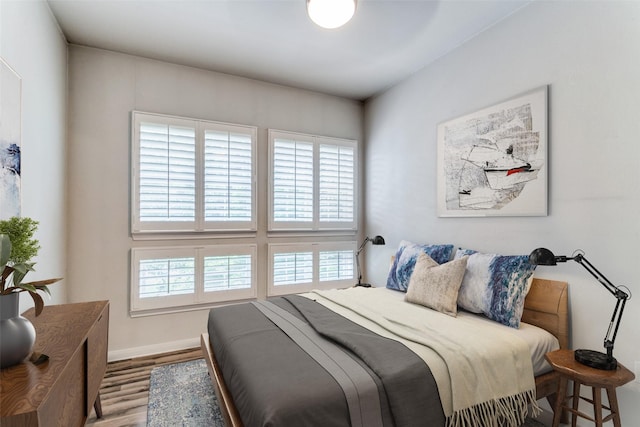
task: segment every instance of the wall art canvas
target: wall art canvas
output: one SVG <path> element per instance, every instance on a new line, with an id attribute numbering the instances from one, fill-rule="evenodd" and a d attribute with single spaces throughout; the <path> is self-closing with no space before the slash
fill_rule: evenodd
<path id="1" fill-rule="evenodd" d="M 512 216 L 547 216 L 547 86 L 535 90 L 470 114 L 439 124 L 437 135 L 438 146 L 437 161 L 437 196 L 438 216 L 445 217 Z"/>
<path id="2" fill-rule="evenodd" d="M 21 79 L 4 60 L 0 57 L 0 219 L 7 219 L 13 216 L 20 216 L 21 208 Z"/>

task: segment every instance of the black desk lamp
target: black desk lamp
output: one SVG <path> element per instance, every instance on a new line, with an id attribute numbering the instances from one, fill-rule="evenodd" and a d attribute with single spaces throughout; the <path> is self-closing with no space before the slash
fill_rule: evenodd
<path id="1" fill-rule="evenodd" d="M 362 276 L 361 273 L 359 258 L 360 253 L 364 250 L 367 243 L 370 242 L 374 245 L 385 245 L 385 241 L 383 237 L 378 235 L 373 238 L 366 237 L 360 246 L 355 255 L 356 259 L 357 270 L 358 276 L 358 283 L 354 286 L 371 287 L 371 284 L 361 283 Z"/>
<path id="2" fill-rule="evenodd" d="M 597 369 L 608 370 L 615 370 L 617 367 L 617 362 L 612 354 L 615 340 L 618 330 L 625 305 L 627 300 L 630 299 L 630 295 L 614 285 L 587 260 L 581 252 L 572 257 L 560 256 L 555 256 L 549 249 L 543 248 L 537 248 L 529 256 L 530 263 L 536 265 L 555 265 L 559 262 L 566 262 L 570 260 L 574 260 L 581 265 L 593 276 L 613 295 L 618 299 L 606 334 L 604 340 L 605 353 L 589 350 L 579 349 L 575 351 L 575 360 L 583 364 Z"/>

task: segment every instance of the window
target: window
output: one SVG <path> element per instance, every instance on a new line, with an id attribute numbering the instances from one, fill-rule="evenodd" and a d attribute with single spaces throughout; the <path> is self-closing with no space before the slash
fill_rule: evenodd
<path id="1" fill-rule="evenodd" d="M 315 289 L 326 289 L 354 285 L 355 242 L 324 242 L 322 243 L 269 244 L 269 278 L 268 295 L 278 295 L 305 292 Z"/>
<path id="2" fill-rule="evenodd" d="M 161 115 L 133 112 L 132 119 L 133 134 L 132 141 L 133 158 L 132 165 L 132 230 L 134 234 L 148 232 L 160 233 L 164 232 L 241 231 L 255 231 L 256 227 L 255 151 L 257 130 L 253 127 L 187 119 Z"/>
<path id="3" fill-rule="evenodd" d="M 270 130 L 269 135 L 270 163 L 270 187 L 269 230 L 355 230 L 357 213 L 356 205 L 357 195 L 356 181 L 357 173 L 357 141 L 322 137 Z"/>
<path id="4" fill-rule="evenodd" d="M 256 276 L 256 245 L 214 245 L 214 246 L 155 248 L 132 248 L 131 313 L 144 314 L 146 312 L 180 306 L 191 306 L 196 308 L 200 305 L 220 301 L 255 298 L 257 293 Z"/>
<path id="5" fill-rule="evenodd" d="M 257 298 L 259 285 L 262 294 L 277 295 L 305 292 L 314 289 L 350 286 L 354 284 L 356 242 L 344 241 L 357 230 L 357 161 L 358 147 L 356 141 L 272 130 L 268 132 L 267 158 L 258 159 L 258 133 L 255 127 L 133 111 L 131 118 L 132 134 L 131 183 L 131 227 L 133 240 L 152 242 L 148 244 L 134 243 L 131 250 L 130 312 L 133 317 L 177 311 L 202 309 L 214 303 Z M 260 242 L 266 236 L 266 243 L 259 251 L 254 239 L 258 236 L 258 191 L 266 192 L 267 198 L 261 199 L 268 217 L 261 224 Z M 257 182 L 257 164 L 267 165 L 268 181 Z M 304 234 L 305 243 L 284 244 L 294 238 L 288 231 Z M 258 279 L 255 268 L 263 263 L 269 274 Z"/>

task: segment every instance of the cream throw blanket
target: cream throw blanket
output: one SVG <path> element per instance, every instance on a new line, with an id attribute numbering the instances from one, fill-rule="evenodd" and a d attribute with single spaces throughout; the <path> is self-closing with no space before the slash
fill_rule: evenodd
<path id="1" fill-rule="evenodd" d="M 464 316 L 452 317 L 421 306 L 404 302 L 404 294 L 382 288 L 351 288 L 340 290 L 316 291 L 302 295 L 315 300 L 333 311 L 383 336 L 402 342 L 426 362 L 434 375 L 447 421 L 447 427 L 518 426 L 524 422 L 530 403 L 535 416 L 539 410 L 535 397 L 535 384 L 529 348 L 523 340 L 498 327 L 487 327 L 486 322 L 473 322 L 472 317 Z"/>

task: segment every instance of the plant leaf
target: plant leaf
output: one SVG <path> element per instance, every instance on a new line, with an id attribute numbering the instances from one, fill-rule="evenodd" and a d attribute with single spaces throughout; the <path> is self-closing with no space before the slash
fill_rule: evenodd
<path id="1" fill-rule="evenodd" d="M 9 236 L 6 234 L 0 234 L 0 269 L 4 269 L 5 264 L 6 265 L 10 258 L 12 246 Z"/>
<path id="2" fill-rule="evenodd" d="M 50 297 L 51 295 L 51 293 L 48 287 L 49 286 L 44 285 L 42 286 L 36 286 L 36 287 L 38 291 L 42 291 L 46 292 Z"/>
<path id="3" fill-rule="evenodd" d="M 24 272 L 21 271 L 16 269 L 17 270 L 14 270 L 12 279 L 14 286 L 20 286 L 22 281 L 26 275 L 26 271 Z"/>
<path id="4" fill-rule="evenodd" d="M 15 286 L 21 289 L 32 292 L 37 292 L 37 288 L 34 286 L 27 284 L 21 284 Z"/>
<path id="5" fill-rule="evenodd" d="M 21 264 L 17 264 L 13 266 L 14 271 L 13 274 L 13 282 L 15 286 L 19 286 L 26 275 L 30 271 L 34 271 L 33 267 L 36 263 L 23 263 Z"/>
<path id="6" fill-rule="evenodd" d="M 33 267 L 36 263 L 22 263 L 18 264 L 15 264 L 12 266 L 14 270 L 19 272 L 24 274 L 25 275 L 30 271 L 35 271 Z"/>
<path id="7" fill-rule="evenodd" d="M 36 281 L 26 283 L 26 284 L 36 286 L 36 287 L 45 286 L 55 283 L 62 280 L 64 278 L 51 278 L 53 279 L 49 279 Z"/>
<path id="8" fill-rule="evenodd" d="M 9 266 L 5 266 L 2 272 L 2 280 L 6 281 L 6 280 L 13 272 L 14 271 L 13 267 Z"/>
<path id="9" fill-rule="evenodd" d="M 42 311 L 44 307 L 44 302 L 42 297 L 36 292 L 28 291 L 31 296 L 35 304 L 35 313 L 36 317 L 41 314 Z"/>

